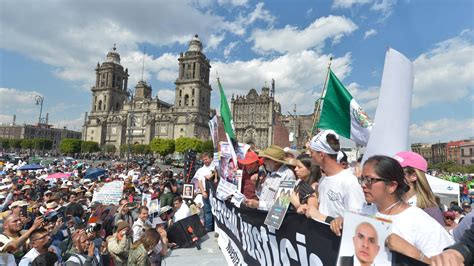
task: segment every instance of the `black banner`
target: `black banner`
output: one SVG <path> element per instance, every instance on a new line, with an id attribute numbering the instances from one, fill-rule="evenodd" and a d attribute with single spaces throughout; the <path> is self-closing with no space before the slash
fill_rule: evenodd
<path id="1" fill-rule="evenodd" d="M 336 265 L 340 242 L 340 238 L 333 234 L 328 225 L 313 220 L 299 214 L 288 212 L 279 230 L 275 230 L 265 225 L 264 221 L 267 213 L 261 211 L 245 208 L 238 208 L 229 202 L 225 202 L 213 197 L 211 203 L 216 223 L 220 230 L 219 245 L 229 264 L 240 265 Z"/>

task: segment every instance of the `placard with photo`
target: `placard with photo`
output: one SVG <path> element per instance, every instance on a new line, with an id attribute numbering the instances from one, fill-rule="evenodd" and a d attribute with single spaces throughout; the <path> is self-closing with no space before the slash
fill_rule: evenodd
<path id="1" fill-rule="evenodd" d="M 391 232 L 391 221 L 383 219 L 376 218 L 369 216 L 348 211 L 345 211 L 344 216 L 344 223 L 340 248 L 338 258 L 338 265 L 342 266 L 357 265 L 391 265 L 392 258 L 392 254 L 385 245 L 385 241 Z"/>
<path id="2" fill-rule="evenodd" d="M 193 184 L 184 184 L 183 187 L 183 191 L 182 198 L 187 199 L 193 199 L 194 192 L 194 188 Z"/>

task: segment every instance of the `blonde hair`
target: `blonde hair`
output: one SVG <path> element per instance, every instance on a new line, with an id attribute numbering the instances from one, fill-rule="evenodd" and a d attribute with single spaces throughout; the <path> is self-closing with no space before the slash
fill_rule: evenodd
<path id="1" fill-rule="evenodd" d="M 434 193 L 432 191 L 425 174 L 423 171 L 410 167 L 405 168 L 409 174 L 416 174 L 417 179 L 414 183 L 414 187 L 417 199 L 417 207 L 423 209 L 433 207 L 438 207 Z"/>

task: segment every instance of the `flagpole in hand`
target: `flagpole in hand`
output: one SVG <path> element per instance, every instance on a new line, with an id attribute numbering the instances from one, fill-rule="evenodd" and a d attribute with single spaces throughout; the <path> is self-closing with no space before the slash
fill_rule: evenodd
<path id="1" fill-rule="evenodd" d="M 235 136 L 233 120 L 231 111 L 228 104 L 227 99 L 224 93 L 217 71 L 216 72 L 217 80 L 220 93 L 220 114 L 224 127 L 224 131 L 225 131 L 232 157 L 233 162 L 234 164 L 234 168 L 237 168 L 237 159 L 236 150 L 239 149 L 238 143 Z"/>
<path id="2" fill-rule="evenodd" d="M 317 134 L 318 132 L 318 126 L 320 117 L 322 102 L 324 99 L 324 98 L 326 91 L 327 83 L 329 76 L 330 69 L 333 57 L 330 57 L 327 69 L 327 72 L 321 95 L 319 99 L 317 99 L 315 115 L 313 126 L 313 134 Z"/>

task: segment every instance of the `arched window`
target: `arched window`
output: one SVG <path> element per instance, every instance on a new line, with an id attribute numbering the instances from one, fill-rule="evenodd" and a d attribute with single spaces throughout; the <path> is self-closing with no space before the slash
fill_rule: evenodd
<path id="1" fill-rule="evenodd" d="M 184 105 L 187 106 L 189 105 L 189 95 L 186 94 L 184 100 Z"/>
<path id="2" fill-rule="evenodd" d="M 182 90 L 179 91 L 179 96 L 182 97 Z"/>
<path id="3" fill-rule="evenodd" d="M 194 99 L 192 99 L 191 104 L 191 106 L 194 106 Z"/>
<path id="4" fill-rule="evenodd" d="M 116 109 L 117 111 L 121 108 L 120 107 L 119 103 L 116 103 Z"/>
<path id="5" fill-rule="evenodd" d="M 192 96 L 196 95 L 195 94 L 195 89 L 193 87 L 192 92 Z"/>
<path id="6" fill-rule="evenodd" d="M 181 106 L 181 100 L 179 100 L 179 106 Z"/>
<path id="7" fill-rule="evenodd" d="M 102 108 L 102 100 L 99 100 L 98 105 L 98 110 L 100 111 Z"/>

